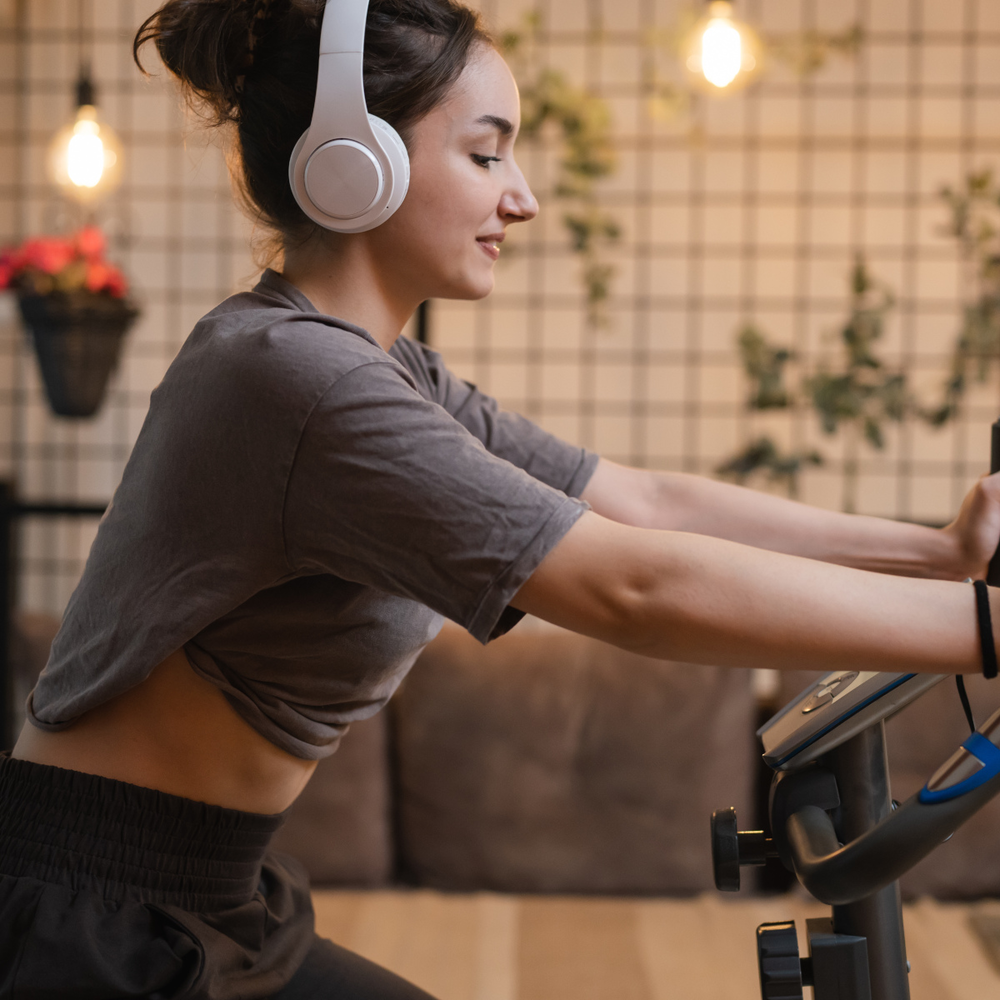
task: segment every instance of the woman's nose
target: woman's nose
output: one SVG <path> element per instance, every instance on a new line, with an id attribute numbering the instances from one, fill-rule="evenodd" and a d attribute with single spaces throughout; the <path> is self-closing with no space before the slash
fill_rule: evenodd
<path id="1" fill-rule="evenodd" d="M 514 182 L 503 194 L 499 208 L 499 214 L 508 222 L 528 221 L 538 215 L 539 205 L 522 173 L 517 168 L 517 175 Z"/>

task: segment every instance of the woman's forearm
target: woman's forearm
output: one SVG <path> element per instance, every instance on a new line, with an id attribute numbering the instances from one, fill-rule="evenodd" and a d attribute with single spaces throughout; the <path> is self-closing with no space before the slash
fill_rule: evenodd
<path id="1" fill-rule="evenodd" d="M 973 672 L 981 669 L 973 588 L 960 583 L 890 576 L 828 564 L 694 534 L 637 529 L 585 513 L 511 602 L 517 607 L 565 627 L 653 657 L 738 667 L 827 670 L 847 668 L 884 671 Z"/>
<path id="2" fill-rule="evenodd" d="M 877 572 L 960 580 L 973 572 L 973 561 L 962 551 L 960 538 L 952 533 L 915 524 L 830 511 L 696 475 L 633 469 L 602 460 L 583 495 L 597 513 L 623 524 L 708 535 L 756 547 Z"/>
<path id="3" fill-rule="evenodd" d="M 922 525 L 827 510 L 707 478 L 677 473 L 652 473 L 656 478 L 657 509 L 662 511 L 662 523 L 649 526 L 706 534 L 757 547 L 876 572 L 912 576 L 932 576 L 944 579 L 962 579 L 967 574 L 959 563 L 954 539 L 942 531 Z"/>

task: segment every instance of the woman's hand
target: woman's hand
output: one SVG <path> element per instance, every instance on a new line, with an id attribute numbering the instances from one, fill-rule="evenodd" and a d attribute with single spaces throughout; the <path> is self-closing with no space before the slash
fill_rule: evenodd
<path id="1" fill-rule="evenodd" d="M 961 579 L 968 577 L 975 579 L 985 579 L 989 561 L 996 552 L 1000 538 L 1000 473 L 983 476 L 967 494 L 954 521 L 941 530 L 950 537 L 954 550 L 955 569 L 954 576 Z"/>

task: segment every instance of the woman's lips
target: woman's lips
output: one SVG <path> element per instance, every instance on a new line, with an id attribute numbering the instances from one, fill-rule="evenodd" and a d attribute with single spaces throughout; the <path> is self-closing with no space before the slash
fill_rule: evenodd
<path id="1" fill-rule="evenodd" d="M 477 242 L 486 254 L 494 261 L 498 259 L 500 251 L 498 246 L 503 239 L 502 235 L 498 236 L 493 236 L 477 238 Z"/>

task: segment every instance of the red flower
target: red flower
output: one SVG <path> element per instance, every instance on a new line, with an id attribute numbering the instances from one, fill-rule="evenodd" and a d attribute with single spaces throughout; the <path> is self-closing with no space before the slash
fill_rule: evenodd
<path id="1" fill-rule="evenodd" d="M 88 290 L 95 293 L 100 292 L 105 286 L 107 280 L 110 267 L 107 263 L 100 261 L 90 261 L 87 263 L 85 285 Z"/>
<path id="2" fill-rule="evenodd" d="M 114 297 L 124 297 L 127 290 L 127 282 L 122 273 L 115 267 L 103 261 L 88 261 L 85 283 L 88 290 L 95 293 L 106 291 Z"/>
<path id="3" fill-rule="evenodd" d="M 0 255 L 0 264 L 8 266 L 15 272 L 20 271 L 24 266 L 24 257 L 22 248 L 7 247 Z"/>
<path id="4" fill-rule="evenodd" d="M 70 263 L 76 255 L 74 247 L 70 241 L 57 237 L 38 237 L 27 241 L 22 248 L 23 266 L 33 267 L 51 275 L 55 275 Z"/>
<path id="5" fill-rule="evenodd" d="M 113 296 L 119 298 L 124 298 L 128 290 L 128 283 L 123 273 L 112 265 L 105 289 Z"/>
<path id="6" fill-rule="evenodd" d="M 93 260 L 99 258 L 106 250 L 106 240 L 102 231 L 97 226 L 91 225 L 82 228 L 75 234 L 76 251 L 84 258 Z"/>
<path id="7" fill-rule="evenodd" d="M 105 236 L 97 226 L 89 225 L 66 237 L 47 236 L 30 238 L 18 247 L 10 247 L 0 250 L 0 291 L 11 288 L 47 293 L 52 286 L 67 291 L 84 287 L 92 293 L 105 293 L 122 298 L 127 294 L 128 283 L 121 271 L 103 259 L 107 244 Z M 55 282 L 41 281 L 38 272 L 55 277 Z"/>

